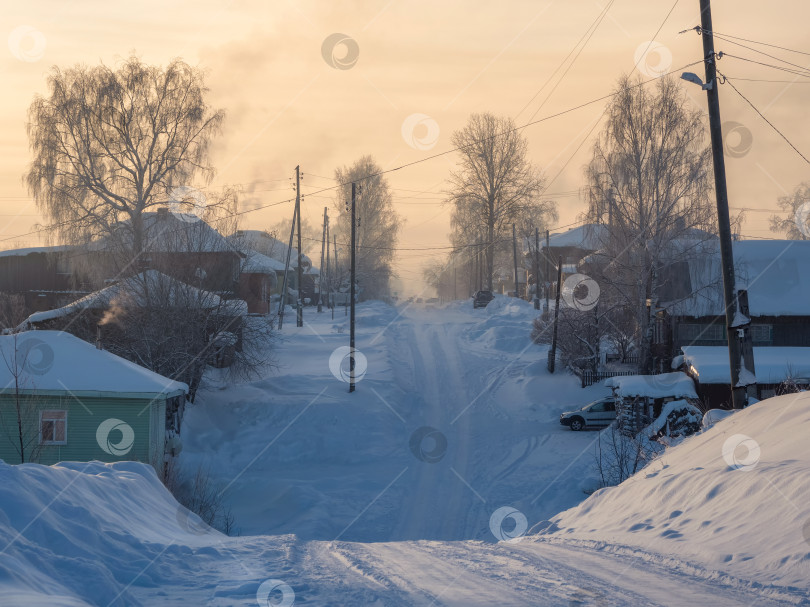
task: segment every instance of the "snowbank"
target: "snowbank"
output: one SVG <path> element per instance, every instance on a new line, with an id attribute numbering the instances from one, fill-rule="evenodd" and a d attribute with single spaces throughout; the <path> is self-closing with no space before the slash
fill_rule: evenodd
<path id="1" fill-rule="evenodd" d="M 141 573 L 150 561 L 160 556 L 179 562 L 192 554 L 192 547 L 208 544 L 222 535 L 196 520 L 196 525 L 183 525 L 195 518 L 179 505 L 163 486 L 150 466 L 135 462 L 99 463 L 61 463 L 51 467 L 32 464 L 10 466 L 0 461 L 0 540 L 5 548 L 0 554 L 0 605 L 80 606 L 121 604 L 136 606 L 142 605 L 126 587 L 134 581 L 132 591 L 145 587 L 174 584 L 176 571 L 162 567 L 151 567 Z"/>
<path id="2" fill-rule="evenodd" d="M 810 481 L 810 441 L 806 440 L 810 421 L 810 394 L 797 394 L 768 399 L 717 422 L 711 429 L 686 439 L 619 486 L 598 491 L 580 505 L 554 517 L 549 536 L 582 541 L 609 550 L 620 550 L 622 546 L 675 557 L 681 562 L 767 585 L 794 587 L 804 591 L 810 590 Z"/>

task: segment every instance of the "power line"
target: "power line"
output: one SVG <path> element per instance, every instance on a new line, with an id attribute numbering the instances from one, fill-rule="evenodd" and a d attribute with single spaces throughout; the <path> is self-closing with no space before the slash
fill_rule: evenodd
<path id="1" fill-rule="evenodd" d="M 726 38 L 730 38 L 764 46 L 795 53 L 803 55 L 810 56 L 810 52 L 797 50 L 760 41 L 753 40 L 727 34 L 706 31 L 705 33 L 710 33 L 715 36 L 723 36 Z M 679 33 L 684 33 L 687 31 L 697 31 L 700 35 L 703 31 L 700 26 L 697 26 Z"/>
<path id="2" fill-rule="evenodd" d="M 790 62 L 778 57 L 744 44 L 739 43 L 721 36 L 715 35 L 716 38 L 730 44 L 736 45 L 751 51 L 781 62 L 804 71 L 808 71 L 807 67 Z"/>
<path id="3" fill-rule="evenodd" d="M 586 37 L 592 29 L 591 36 L 599 26 L 615 0 L 611 0 L 589 26 L 568 54 L 552 73 L 540 88 L 519 112 L 515 117 L 516 120 L 545 88 L 550 82 L 584 40 L 585 42 L 580 50 L 584 49 L 590 39 L 590 35 L 586 41 Z M 560 80 L 550 92 L 534 113 L 532 117 L 540 110 L 565 76 L 564 72 Z M 576 60 L 580 53 L 577 53 L 566 71 L 567 72 Z"/>
<path id="4" fill-rule="evenodd" d="M 810 161 L 774 124 L 767 119 L 757 107 L 734 86 L 733 82 L 720 72 L 718 72 L 739 96 L 748 103 L 761 118 L 775 131 L 787 142 L 806 163 L 810 164 Z"/>
<path id="5" fill-rule="evenodd" d="M 771 64 L 766 63 L 743 57 L 723 52 L 722 57 L 728 57 L 740 60 L 785 72 L 800 76 L 810 76 L 810 71 L 800 71 Z"/>
<path id="6" fill-rule="evenodd" d="M 734 79 L 738 81 L 758 82 L 763 83 L 776 83 L 799 84 L 810 84 L 810 80 L 785 80 L 763 79 L 747 78 L 735 77 Z"/>
<path id="7" fill-rule="evenodd" d="M 488 137 L 484 141 L 493 139 L 554 119 L 619 95 L 625 91 L 616 91 L 590 100 L 549 115 L 512 128 Z M 355 180 L 357 182 L 397 171 L 460 151 L 470 145 L 457 147 L 397 166 L 393 168 L 366 175 Z M 216 221 L 224 221 L 231 218 L 287 203 L 294 202 L 295 198 L 291 198 L 250 208 L 221 217 Z M 660 75 L 635 84 L 625 90 L 631 90 L 644 86 L 663 77 L 683 70 L 703 62 L 703 59 L 685 65 Z M 69 220 L 57 224 L 22 234 L 6 238 L 0 240 L 2 242 L 57 229 L 73 223 L 78 223 L 78 220 Z M 337 189 L 348 184 L 338 184 L 307 193 L 306 196 L 312 196 Z"/>

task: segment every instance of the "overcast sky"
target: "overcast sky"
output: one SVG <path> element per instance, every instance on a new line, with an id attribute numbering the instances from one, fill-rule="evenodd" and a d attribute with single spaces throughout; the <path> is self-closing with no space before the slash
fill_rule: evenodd
<path id="1" fill-rule="evenodd" d="M 55 1 L 4 2 L 2 31 L 9 44 L 0 54 L 3 85 L 0 105 L 0 249 L 41 244 L 36 235 L 26 235 L 40 218 L 20 179 L 31 157 L 25 130 L 26 111 L 35 93 L 45 93 L 45 77 L 51 65 L 116 63 L 133 51 L 149 63 L 164 64 L 175 56 L 206 69 L 211 104 L 228 112 L 223 134 L 215 143 L 213 161 L 219 171 L 213 185 L 241 184 L 243 205 L 257 205 L 291 197 L 289 178 L 300 163 L 306 192 L 331 186 L 334 169 L 369 153 L 386 169 L 409 163 L 451 149 L 450 136 L 474 112 L 488 111 L 513 117 L 520 124 L 550 116 L 611 92 L 620 73 L 639 69 L 645 77 L 701 60 L 701 39 L 695 32 L 677 33 L 699 23 L 698 0 L 680 0 L 645 57 L 639 57 L 673 6 L 674 0 L 545 0 L 489 2 L 388 0 L 345 2 L 244 1 Z M 722 86 L 721 108 L 727 133 L 730 205 L 758 209 L 748 212 L 743 234 L 769 237 L 766 209 L 776 209 L 776 200 L 808 177 L 808 165 L 728 86 Z M 549 178 L 548 195 L 559 203 L 560 227 L 573 222 L 585 208 L 576 191 L 584 185 L 583 172 L 604 106 L 602 101 L 526 128 L 531 158 Z M 450 209 L 439 203 L 456 155 L 449 154 L 388 174 L 398 210 L 407 220 L 399 246 L 413 248 L 447 245 Z M 731 78 L 749 78 L 734 83 L 805 155 L 810 155 L 809 79 L 727 56 L 718 67 Z M 715 31 L 810 52 L 806 32 L 810 6 L 805 1 L 716 0 L 713 5 Z M 399 275 L 413 287 L 420 281 L 419 267 L 438 252 L 402 251 L 398 258 Z M 264 228 L 292 215 L 291 203 L 244 215 L 242 227 Z M 319 223 L 325 205 L 333 204 L 333 192 L 305 197 L 304 216 Z M 609 3 L 610 8 L 572 65 L 564 60 Z M 734 44 L 717 42 L 717 50 L 769 63 L 777 62 Z M 706 98 L 697 86 L 682 83 L 695 107 L 705 112 Z M 810 56 L 757 47 L 799 65 L 810 65 Z M 349 42 L 332 44 L 333 34 L 343 34 Z M 702 75 L 702 65 L 688 68 Z"/>

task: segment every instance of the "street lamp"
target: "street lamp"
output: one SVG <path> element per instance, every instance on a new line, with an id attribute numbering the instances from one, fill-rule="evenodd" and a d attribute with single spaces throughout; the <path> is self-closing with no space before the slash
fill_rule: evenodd
<path id="1" fill-rule="evenodd" d="M 682 72 L 681 79 L 685 80 L 692 83 L 699 85 L 704 90 L 712 90 L 715 80 L 715 78 L 704 84 L 702 80 L 699 76 L 694 73 L 690 72 Z"/>

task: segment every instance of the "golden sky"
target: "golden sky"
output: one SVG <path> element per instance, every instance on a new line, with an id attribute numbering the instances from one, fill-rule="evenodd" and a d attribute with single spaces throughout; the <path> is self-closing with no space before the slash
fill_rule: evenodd
<path id="1" fill-rule="evenodd" d="M 134 51 L 147 62 L 163 64 L 175 56 L 207 69 L 211 104 L 228 112 L 223 133 L 214 146 L 213 161 L 219 171 L 213 185 L 241 184 L 244 205 L 266 204 L 291 197 L 289 178 L 300 163 L 306 193 L 330 186 L 334 168 L 370 153 L 386 170 L 451 149 L 450 136 L 474 112 L 486 111 L 511 116 L 520 124 L 558 113 L 609 93 L 621 72 L 630 72 L 675 1 L 615 0 L 572 66 L 570 58 L 544 88 L 540 90 L 610 1 L 550 0 L 483 2 L 403 0 L 354 1 L 208 1 L 33 0 L 27 3 L 3 1 L 2 34 L 9 42 L 0 52 L 0 202 L 0 248 L 40 245 L 37 235 L 26 235 L 40 218 L 20 179 L 30 158 L 25 128 L 26 112 L 34 94 L 45 92 L 45 77 L 50 65 L 114 63 Z M 726 156 L 731 207 L 761 209 L 748 212 L 743 234 L 768 237 L 766 209 L 776 209 L 776 200 L 808 177 L 808 165 L 728 86 L 721 87 L 721 107 L 730 154 Z M 574 222 L 585 207 L 578 194 L 604 101 L 525 128 L 532 159 L 549 177 L 548 195 L 559 203 L 560 226 Z M 810 155 L 809 79 L 727 56 L 718 67 L 735 81 L 739 89 L 806 155 Z M 407 248 L 446 246 L 450 209 L 440 204 L 453 153 L 388 174 L 398 210 L 406 220 L 399 246 Z M 715 31 L 810 52 L 806 29 L 810 7 L 805 1 L 716 0 L 713 5 Z M 702 57 L 701 39 L 695 32 L 677 33 L 699 23 L 698 0 L 680 0 L 656 39 L 657 45 L 637 64 L 645 77 L 697 61 Z M 420 266 L 441 254 L 434 251 L 402 251 L 396 263 L 407 293 L 421 288 Z M 264 228 L 292 215 L 291 203 L 243 215 L 242 228 Z M 316 224 L 335 197 L 329 192 L 305 197 L 304 216 Z M 717 41 L 716 49 L 767 63 L 778 63 L 742 47 Z M 684 81 L 683 86 L 696 108 L 706 111 L 705 93 Z M 810 66 L 810 56 L 757 47 L 794 63 Z M 343 34 L 350 41 L 331 45 L 332 34 Z M 688 69 L 702 75 L 702 64 Z"/>

